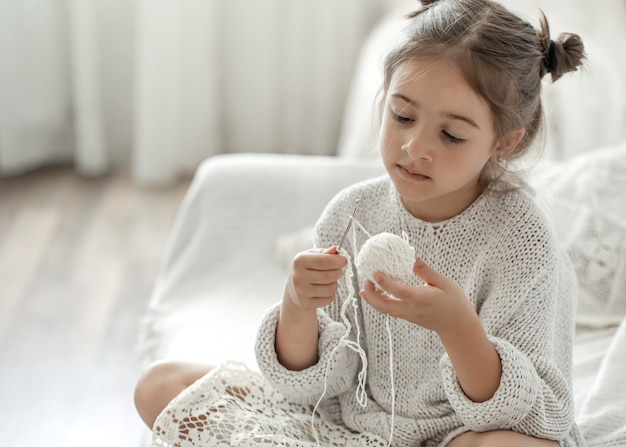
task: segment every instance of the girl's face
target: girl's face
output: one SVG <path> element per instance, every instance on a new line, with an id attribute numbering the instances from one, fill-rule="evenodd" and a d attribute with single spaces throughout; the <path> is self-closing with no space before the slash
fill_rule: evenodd
<path id="1" fill-rule="evenodd" d="M 385 98 L 380 139 L 380 149 L 383 162 L 408 211 L 418 218 L 432 222 L 446 220 L 458 214 L 470 205 L 481 192 L 479 177 L 488 160 L 499 151 L 492 114 L 486 102 L 478 96 L 453 65 L 446 63 L 418 62 L 401 66 L 393 75 Z"/>

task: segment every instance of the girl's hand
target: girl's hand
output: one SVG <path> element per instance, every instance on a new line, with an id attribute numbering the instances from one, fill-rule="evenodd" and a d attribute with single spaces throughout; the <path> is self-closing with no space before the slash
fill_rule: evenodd
<path id="1" fill-rule="evenodd" d="M 442 338 L 453 335 L 463 328 L 463 323 L 475 320 L 477 315 L 464 293 L 456 284 L 438 272 L 418 258 L 415 262 L 413 268 L 414 273 L 423 280 L 426 284 L 422 286 L 411 286 L 393 280 L 383 273 L 379 272 L 375 273 L 374 277 L 380 288 L 376 287 L 370 280 L 366 281 L 365 288 L 360 292 L 360 296 L 379 312 L 407 320 L 439 334 Z"/>
<path id="2" fill-rule="evenodd" d="M 347 263 L 345 256 L 339 256 L 335 246 L 325 250 L 319 249 L 312 249 L 298 254 L 293 261 L 285 289 L 284 301 L 288 301 L 291 306 L 304 310 L 312 310 L 327 305 L 335 299 L 339 279 L 343 273 L 342 269 Z"/>
<path id="3" fill-rule="evenodd" d="M 293 261 L 288 278 L 281 307 L 276 334 L 276 351 L 279 362 L 289 370 L 302 370 L 309 367 L 318 361 L 318 339 L 319 329 L 315 310 L 330 303 L 335 299 L 337 288 L 337 282 L 347 261 L 344 256 L 339 256 L 335 246 L 325 250 L 313 249 L 298 254 Z"/>
<path id="4" fill-rule="evenodd" d="M 420 259 L 416 259 L 412 271 L 427 284 L 420 286 L 411 286 L 393 280 L 379 272 L 373 275 L 382 290 L 378 290 L 371 281 L 366 281 L 365 289 L 359 293 L 367 302 L 380 312 L 404 319 L 436 332 L 449 356 L 462 389 L 469 398 L 476 402 L 484 402 L 493 396 L 500 383 L 502 368 L 499 356 L 483 329 L 480 319 L 462 290 L 453 282 L 426 264 Z"/>

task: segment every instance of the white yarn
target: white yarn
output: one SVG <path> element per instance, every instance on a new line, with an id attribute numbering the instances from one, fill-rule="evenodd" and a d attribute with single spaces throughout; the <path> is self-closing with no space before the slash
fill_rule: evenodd
<path id="1" fill-rule="evenodd" d="M 356 397 L 359 404 L 364 408 L 367 404 L 367 394 L 365 389 L 368 363 L 366 353 L 359 344 L 360 334 L 360 329 L 358 315 L 358 305 L 352 281 L 353 277 L 353 272 L 351 266 L 351 259 L 348 253 L 345 249 L 339 248 L 339 254 L 346 257 L 348 267 L 346 271 L 346 285 L 348 289 L 349 298 L 343 303 L 341 310 L 341 318 L 346 327 L 346 331 L 339 341 L 337 345 L 330 354 L 326 368 L 324 380 L 324 389 L 313 410 L 311 417 L 311 427 L 317 443 L 318 447 L 320 446 L 319 438 L 314 423 L 314 419 L 318 408 L 326 394 L 327 390 L 327 382 L 332 356 L 340 347 L 345 346 L 355 351 L 360 355 L 362 363 L 361 369 L 358 375 L 358 383 Z M 348 339 L 351 332 L 352 326 L 347 316 L 347 311 L 350 304 L 353 308 L 356 331 L 356 342 Z"/>
<path id="2" fill-rule="evenodd" d="M 376 272 L 383 272 L 392 279 L 404 282 L 408 281 L 413 275 L 413 267 L 415 260 L 415 250 L 404 238 L 392 233 L 384 232 L 370 237 L 362 247 L 357 257 L 356 265 L 360 275 L 378 285 L 372 276 Z M 389 366 L 392 398 L 391 426 L 388 446 L 392 442 L 394 430 L 395 410 L 395 395 L 393 349 L 393 343 L 390 325 L 390 316 L 386 315 L 385 325 L 388 336 L 389 350 Z"/>
<path id="3" fill-rule="evenodd" d="M 383 272 L 392 279 L 404 282 L 407 282 L 413 275 L 413 266 L 415 262 L 415 249 L 403 238 L 395 234 L 383 232 L 369 238 L 363 246 L 357 257 L 356 264 L 358 270 L 360 274 L 374 283 L 377 284 L 373 277 L 374 272 Z"/>
<path id="4" fill-rule="evenodd" d="M 372 275 L 376 272 L 383 272 L 393 279 L 405 282 L 412 277 L 415 258 L 415 249 L 409 245 L 405 239 L 395 234 L 383 232 L 369 238 L 361 249 L 357 257 L 356 267 L 361 275 L 375 283 Z M 319 447 L 319 439 L 314 423 L 315 414 L 327 391 L 327 380 L 332 356 L 340 347 L 345 346 L 360 354 L 362 365 L 361 370 L 358 375 L 357 398 L 358 403 L 364 408 L 367 404 L 367 395 L 365 389 L 367 370 L 367 359 L 365 351 L 359 344 L 360 332 L 358 313 L 358 304 L 352 283 L 353 275 L 350 256 L 344 249 L 340 248 L 339 253 L 347 258 L 346 283 L 349 297 L 343 304 L 341 310 L 341 317 L 346 327 L 346 331 L 330 354 L 325 373 L 324 384 L 324 389 L 312 412 L 311 427 Z M 393 438 L 395 413 L 395 389 L 393 371 L 393 344 L 389 318 L 387 314 L 386 325 L 390 353 L 389 362 L 392 399 L 391 425 L 388 446 L 390 446 Z M 351 305 L 353 309 L 356 329 L 356 341 L 348 340 L 352 327 L 347 315 L 347 309 Z"/>

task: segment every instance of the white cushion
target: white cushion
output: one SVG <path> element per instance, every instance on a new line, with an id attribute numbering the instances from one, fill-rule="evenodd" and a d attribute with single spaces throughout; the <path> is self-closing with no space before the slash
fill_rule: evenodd
<path id="1" fill-rule="evenodd" d="M 538 192 L 538 198 L 547 204 L 555 225 L 557 233 L 574 263 L 580 287 L 579 305 L 576 318 L 579 325 L 597 327 L 616 325 L 626 316 L 626 142 L 621 144 L 598 149 L 572 158 L 541 171 L 532 177 L 532 184 Z"/>

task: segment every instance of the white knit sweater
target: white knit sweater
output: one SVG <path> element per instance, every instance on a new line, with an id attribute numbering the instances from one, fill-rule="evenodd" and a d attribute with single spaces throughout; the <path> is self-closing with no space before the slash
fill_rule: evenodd
<path id="1" fill-rule="evenodd" d="M 504 192 L 486 191 L 462 213 L 446 221 L 433 224 L 415 218 L 406 210 L 388 176 L 353 185 L 339 193 L 326 208 L 316 226 L 316 247 L 328 247 L 338 244 L 357 198 L 361 200 L 357 220 L 370 235 L 386 232 L 407 235 L 409 242 L 424 261 L 461 287 L 481 318 L 485 330 L 501 358 L 502 374 L 500 386 L 492 399 L 477 404 L 465 396 L 456 378 L 454 369 L 436 333 L 400 319 L 391 319 L 394 367 L 393 374 L 396 393 L 393 446 L 442 446 L 464 430 L 510 429 L 537 437 L 561 440 L 562 446 L 581 446 L 582 441 L 575 425 L 571 380 L 571 360 L 574 329 L 573 316 L 576 291 L 576 279 L 568 258 L 560 247 L 546 217 L 524 191 Z M 361 367 L 360 356 L 349 348 L 341 348 L 330 358 L 330 354 L 346 331 L 340 317 L 341 304 L 348 298 L 345 283 L 340 282 L 337 298 L 332 304 L 317 311 L 320 331 L 318 363 L 303 371 L 289 371 L 278 362 L 274 347 L 279 305 L 270 309 L 260 326 L 256 347 L 257 360 L 261 371 L 269 381 L 289 399 L 300 403 L 315 404 L 322 394 L 327 364 L 331 362 L 323 411 L 338 423 L 358 432 L 369 432 L 388 439 L 391 426 L 392 394 L 389 366 L 389 345 L 384 316 L 359 298 L 360 343 L 367 353 L 368 365 L 367 385 L 368 403 L 364 409 L 356 400 L 357 374 Z M 368 237 L 356 224 L 351 243 L 344 244 L 352 259 Z M 363 287 L 363 279 L 355 272 L 354 287 L 357 292 Z M 413 285 L 421 284 L 421 280 L 414 276 Z"/>

